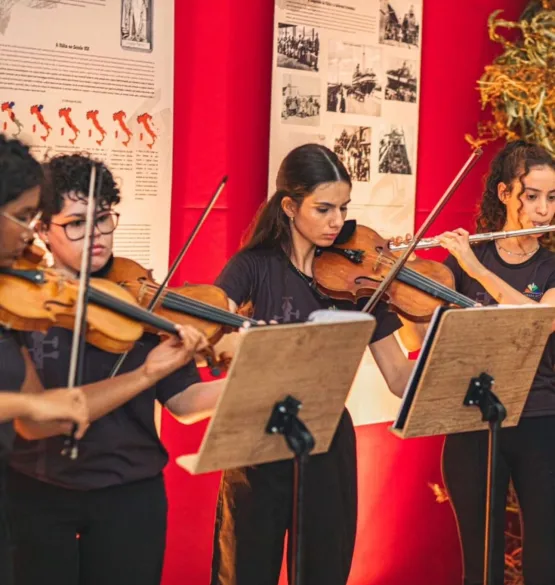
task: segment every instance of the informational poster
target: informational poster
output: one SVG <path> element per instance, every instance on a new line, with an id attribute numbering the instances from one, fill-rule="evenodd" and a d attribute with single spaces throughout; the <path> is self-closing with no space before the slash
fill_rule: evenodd
<path id="1" fill-rule="evenodd" d="M 269 188 L 269 196 L 274 193 L 276 176 L 281 162 L 290 150 L 305 143 L 323 143 L 335 152 L 348 170 L 353 184 L 348 216 L 388 237 L 413 232 L 414 226 L 422 20 L 422 0 L 276 0 L 274 36 Z M 369 353 L 363 361 L 348 404 L 357 424 L 393 419 L 399 400 L 390 395 Z"/>
<path id="2" fill-rule="evenodd" d="M 173 1 L 160 0 L 0 0 L 0 131 L 32 145 L 34 154 L 42 161 L 59 153 L 83 153 L 105 161 L 113 173 L 121 190 L 120 220 L 115 239 L 115 254 L 129 257 L 154 270 L 158 276 L 164 275 L 168 265 L 172 168 L 174 19 Z"/>

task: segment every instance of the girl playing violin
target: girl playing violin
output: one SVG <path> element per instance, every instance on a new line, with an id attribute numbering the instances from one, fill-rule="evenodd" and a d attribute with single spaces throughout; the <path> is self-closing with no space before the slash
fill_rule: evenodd
<path id="1" fill-rule="evenodd" d="M 512 480 L 519 500 L 524 538 L 522 561 L 525 582 L 530 585 L 555 583 L 555 488 L 555 336 L 551 335 L 543 355 L 519 424 L 515 427 L 503 428 L 500 433 L 500 455 L 498 475 L 498 509 L 504 508 L 510 478 Z M 454 271 L 456 290 L 483 304 L 555 304 L 555 254 L 547 248 L 545 239 L 538 235 L 530 235 L 489 242 L 470 247 L 467 230 L 459 229 L 444 234 L 438 238 L 450 254 L 445 263 Z M 477 218 L 477 232 L 521 229 L 552 224 L 555 214 L 555 161 L 543 147 L 520 141 L 507 144 L 493 160 Z M 483 581 L 484 536 L 488 437 L 485 431 L 447 436 L 443 454 L 443 470 L 444 478 L 457 519 L 464 557 L 464 585 L 481 585 Z M 495 552 L 495 585 L 504 583 L 504 515 L 495 528 L 499 548 Z M 417 349 L 421 340 L 422 328 L 406 327 L 400 332 L 409 349 Z"/>
<path id="2" fill-rule="evenodd" d="M 12 583 L 9 532 L 7 524 L 6 491 L 5 487 L 7 460 L 12 447 L 14 433 L 12 419 L 19 419 L 22 426 L 30 422 L 42 425 L 54 421 L 67 430 L 71 429 L 70 423 L 78 423 L 77 437 L 83 436 L 88 420 L 88 410 L 83 390 L 76 388 L 70 391 L 64 388 L 44 393 L 40 387 L 33 388 L 32 366 L 25 351 L 21 349 L 17 336 L 0 326 L 0 583 L 8 585 Z M 42 172 L 40 166 L 29 153 L 27 148 L 15 140 L 8 140 L 0 134 L 0 268 L 10 267 L 14 259 L 19 256 L 32 236 L 42 179 Z"/>
<path id="3" fill-rule="evenodd" d="M 207 345 L 204 337 L 193 328 L 182 328 L 183 341 L 177 345 L 175 341 L 159 342 L 158 336 L 146 334 L 134 345 L 117 377 L 110 379 L 111 370 L 118 356 L 88 345 L 85 352 L 84 381 L 91 422 L 88 433 L 80 443 L 79 456 L 75 461 L 61 455 L 63 441 L 61 437 L 46 438 L 39 428 L 28 428 L 23 438 L 18 438 L 10 463 L 9 486 L 15 544 L 15 576 L 17 585 L 36 585 L 45 579 L 58 585 L 112 584 L 159 585 L 165 545 L 167 503 L 162 473 L 168 457 L 155 428 L 155 400 L 159 401 L 177 416 L 185 416 L 203 407 L 200 380 L 192 356 Z M 50 188 L 45 192 L 38 232 L 53 256 L 56 268 L 74 278 L 80 266 L 85 234 L 85 213 L 92 160 L 80 155 L 54 157 L 47 165 Z M 23 338 L 36 368 L 35 382 L 49 388 L 58 386 L 66 379 L 73 332 L 53 327 L 46 335 L 40 333 L 24 334 Z M 120 199 L 112 173 L 99 162 L 102 185 L 95 217 L 92 269 L 93 276 L 101 277 L 109 267 L 112 256 L 113 234 L 119 220 L 115 208 Z"/>
<path id="4" fill-rule="evenodd" d="M 281 164 L 277 179 L 277 191 L 262 209 L 249 240 L 240 252 L 231 259 L 215 283 L 229 295 L 231 311 L 250 300 L 254 306 L 254 318 L 281 323 L 305 321 L 313 310 L 332 307 L 356 309 L 352 304 L 334 302 L 318 293 L 313 285 L 312 264 L 316 248 L 331 245 L 343 226 L 350 198 L 351 182 L 348 172 L 335 154 L 324 146 L 309 143 L 290 152 Z M 292 461 L 285 461 L 224 472 L 220 489 L 213 558 L 212 585 L 272 585 L 278 582 L 286 533 L 290 525 L 292 512 Z M 345 411 L 328 453 L 311 457 L 308 463 L 305 492 L 305 580 L 308 585 L 340 585 L 346 583 L 350 570 L 356 530 L 357 490 L 355 436 L 350 414 Z M 402 326 L 398 318 L 379 304 L 376 314 L 378 325 L 370 345 L 372 353 L 391 390 L 399 396 L 404 389 L 411 367 L 393 335 Z"/>

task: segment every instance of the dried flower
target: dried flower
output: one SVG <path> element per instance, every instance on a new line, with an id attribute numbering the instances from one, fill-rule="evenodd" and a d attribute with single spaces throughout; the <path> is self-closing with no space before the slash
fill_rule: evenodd
<path id="1" fill-rule="evenodd" d="M 503 137 L 508 141 L 520 138 L 539 144 L 555 155 L 555 0 L 535 0 L 529 4 L 518 23 L 497 18 L 502 10 L 494 11 L 489 18 L 489 35 L 492 40 L 501 44 L 504 48 L 503 54 L 496 58 L 492 65 L 485 66 L 485 71 L 478 83 L 483 109 L 490 108 L 494 120 L 479 124 L 477 139 L 467 134 L 466 139 L 474 148 Z M 518 40 L 511 42 L 498 32 L 498 28 L 517 29 L 520 33 Z"/>

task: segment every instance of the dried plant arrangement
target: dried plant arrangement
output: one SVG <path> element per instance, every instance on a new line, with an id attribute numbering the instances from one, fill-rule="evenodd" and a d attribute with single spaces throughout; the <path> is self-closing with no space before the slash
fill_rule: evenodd
<path id="1" fill-rule="evenodd" d="M 533 0 L 526 8 L 519 21 L 515 22 L 498 18 L 503 10 L 498 10 L 489 15 L 489 37 L 503 46 L 504 52 L 486 67 L 478 83 L 482 107 L 491 111 L 492 120 L 479 124 L 477 137 L 466 135 L 466 140 L 475 148 L 500 138 L 510 141 L 520 138 L 540 144 L 555 155 L 555 0 Z M 509 40 L 500 32 L 500 28 L 515 31 L 517 39 Z"/>

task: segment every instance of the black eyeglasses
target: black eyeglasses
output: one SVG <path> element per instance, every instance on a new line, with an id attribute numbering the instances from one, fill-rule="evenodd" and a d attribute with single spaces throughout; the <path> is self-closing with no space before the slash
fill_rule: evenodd
<path id="1" fill-rule="evenodd" d="M 95 229 L 104 235 L 111 234 L 117 228 L 119 221 L 119 213 L 112 211 L 107 212 L 102 212 L 97 215 L 94 223 Z M 85 238 L 86 222 L 84 218 L 63 223 L 49 222 L 52 224 L 63 228 L 67 239 L 71 241 L 77 241 Z"/>

